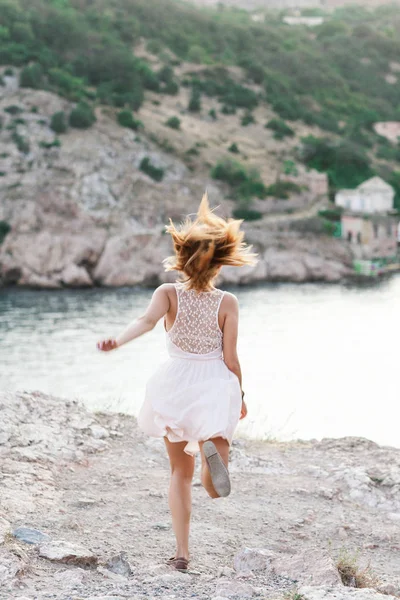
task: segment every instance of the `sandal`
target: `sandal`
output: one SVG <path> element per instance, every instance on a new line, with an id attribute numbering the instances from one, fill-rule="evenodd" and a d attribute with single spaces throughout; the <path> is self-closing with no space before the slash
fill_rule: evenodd
<path id="1" fill-rule="evenodd" d="M 231 485 L 228 471 L 215 445 L 212 441 L 206 441 L 203 445 L 204 454 L 209 470 L 214 489 L 220 497 L 227 497 L 231 491 Z"/>
<path id="2" fill-rule="evenodd" d="M 182 572 L 187 572 L 188 568 L 188 563 L 190 562 L 186 559 L 182 557 L 173 557 L 169 559 L 168 558 L 167 564 L 172 567 L 176 570 Z"/>

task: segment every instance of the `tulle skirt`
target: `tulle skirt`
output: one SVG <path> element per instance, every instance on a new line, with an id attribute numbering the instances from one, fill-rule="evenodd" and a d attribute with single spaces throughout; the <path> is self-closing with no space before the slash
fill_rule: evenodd
<path id="1" fill-rule="evenodd" d="M 236 375 L 229 370 L 222 359 L 220 350 L 201 355 L 187 353 L 170 343 L 170 358 L 160 366 L 147 383 L 145 398 L 138 417 L 139 427 L 151 437 L 166 437 L 172 442 L 187 442 L 184 451 L 192 456 L 199 451 L 199 441 L 203 441 L 216 437 L 222 437 L 231 442 L 240 417 L 242 399 L 239 381 Z"/>

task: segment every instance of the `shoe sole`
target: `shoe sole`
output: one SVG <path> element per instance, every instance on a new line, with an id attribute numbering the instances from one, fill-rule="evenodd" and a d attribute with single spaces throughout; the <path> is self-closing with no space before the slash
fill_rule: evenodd
<path id="1" fill-rule="evenodd" d="M 231 491 L 231 485 L 228 471 L 214 443 L 210 441 L 208 441 L 203 444 L 203 451 L 209 470 L 214 489 L 220 497 L 227 497 Z"/>

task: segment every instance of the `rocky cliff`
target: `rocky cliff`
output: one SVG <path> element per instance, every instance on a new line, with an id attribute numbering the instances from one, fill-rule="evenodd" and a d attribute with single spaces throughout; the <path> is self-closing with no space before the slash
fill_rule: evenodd
<path id="1" fill-rule="evenodd" d="M 0 112 L 2 116 L 0 168 L 0 220 L 10 225 L 11 229 L 0 246 L 0 280 L 2 284 L 51 288 L 67 286 L 117 286 L 155 283 L 166 280 L 161 261 L 171 251 L 169 239 L 163 233 L 163 225 L 170 217 L 178 219 L 195 210 L 206 186 L 213 205 L 218 205 L 223 214 L 230 215 L 235 203 L 226 199 L 227 190 L 209 179 L 210 165 L 221 155 L 228 155 L 227 144 L 233 139 L 237 140 L 267 181 L 273 181 L 278 162 L 274 150 L 279 144 L 260 123 L 245 135 L 228 115 L 217 125 L 208 118 L 190 115 L 184 108 L 186 89 L 179 96 L 166 98 L 162 103 L 149 96 L 139 115 L 146 129 L 139 133 L 117 125 L 114 109 L 98 106 L 95 125 L 86 131 L 71 128 L 57 139 L 50 127 L 51 116 L 58 111 L 70 111 L 71 104 L 50 92 L 19 88 L 17 72 L 3 76 L 4 85 L 0 89 Z M 282 201 L 286 214 L 276 214 L 274 206 L 259 200 L 266 217 L 254 224 L 246 223 L 247 240 L 254 245 L 261 258 L 257 268 L 249 271 L 226 270 L 223 277 L 226 281 L 240 283 L 281 280 L 300 281 L 338 281 L 350 272 L 352 256 L 346 244 L 323 234 L 312 218 L 324 196 L 307 196 L 292 201 Z M 164 170 L 164 180 L 156 182 L 138 168 L 145 156 L 155 166 Z M 165 119 L 179 111 L 182 122 L 182 132 L 176 132 L 165 126 Z M 204 157 L 188 156 L 187 148 L 195 148 Z M 271 152 L 268 164 L 265 159 L 266 146 Z"/>
<path id="2" fill-rule="evenodd" d="M 108 600 L 187 599 L 210 600 L 254 598 L 304 600 L 392 600 L 400 595 L 398 530 L 400 519 L 400 449 L 378 446 L 362 438 L 283 443 L 235 440 L 231 452 L 232 495 L 212 502 L 200 485 L 198 463 L 193 484 L 193 511 L 190 571 L 186 574 L 174 572 L 165 563 L 174 546 L 167 496 L 169 469 L 163 441 L 144 437 L 130 415 L 89 413 L 79 401 L 62 399 L 36 392 L 0 393 L 0 453 L 2 465 L 0 476 L 0 600 Z"/>

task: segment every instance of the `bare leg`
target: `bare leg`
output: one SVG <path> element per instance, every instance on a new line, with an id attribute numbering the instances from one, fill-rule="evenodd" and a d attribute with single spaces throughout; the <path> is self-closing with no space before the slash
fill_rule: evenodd
<path id="1" fill-rule="evenodd" d="M 164 438 L 171 466 L 171 475 L 169 493 L 169 505 L 172 517 L 172 522 L 177 544 L 176 557 L 189 558 L 189 537 L 191 510 L 191 487 L 195 463 L 194 458 L 184 452 L 185 442 L 172 443 L 166 438 Z"/>
<path id="2" fill-rule="evenodd" d="M 208 466 L 204 456 L 203 447 L 204 442 L 200 442 L 201 457 L 202 461 L 201 478 L 202 484 L 211 498 L 219 498 L 219 496 L 215 490 L 213 486 Z M 226 467 L 228 468 L 229 454 L 229 444 L 227 440 L 220 437 L 218 437 L 211 440 L 215 445 Z"/>

